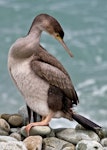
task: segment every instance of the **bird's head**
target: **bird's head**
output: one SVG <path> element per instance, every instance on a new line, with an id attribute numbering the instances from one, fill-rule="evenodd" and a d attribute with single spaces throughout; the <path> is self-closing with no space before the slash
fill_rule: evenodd
<path id="1" fill-rule="evenodd" d="M 47 14 L 41 14 L 37 16 L 34 20 L 31 27 L 31 30 L 35 23 L 37 28 L 38 27 L 41 31 L 44 31 L 48 33 L 53 36 L 56 40 L 60 42 L 61 44 L 71 57 L 73 57 L 72 53 L 71 52 L 65 43 L 63 39 L 64 35 L 64 32 L 61 26 L 56 19 L 51 16 Z"/>

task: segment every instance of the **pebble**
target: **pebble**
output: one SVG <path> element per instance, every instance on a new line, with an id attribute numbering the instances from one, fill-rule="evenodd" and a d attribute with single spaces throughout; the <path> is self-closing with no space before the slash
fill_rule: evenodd
<path id="1" fill-rule="evenodd" d="M 85 130 L 85 129 L 82 125 L 78 124 L 77 124 L 75 128 L 77 130 Z"/>
<path id="2" fill-rule="evenodd" d="M 47 150 L 68 150 L 64 148 L 69 148 L 71 150 L 75 150 L 75 146 L 73 144 L 63 140 L 59 139 L 55 137 L 48 137 L 50 138 L 45 138 L 44 141 L 44 149 Z"/>
<path id="3" fill-rule="evenodd" d="M 25 128 L 24 123 L 26 125 L 28 117 L 27 114 L 26 107 L 24 107 L 25 112 L 26 110 L 26 114 L 24 117 L 24 113 L 22 116 L 21 112 L 17 114 L 5 114 L 5 113 L 0 115 L 0 150 L 37 150 L 35 149 L 42 150 L 55 150 L 59 149 L 64 150 L 107 150 L 107 128 L 103 128 L 97 132 L 96 133 L 90 130 L 87 130 L 80 125 L 77 125 L 76 128 L 71 128 L 67 129 L 65 128 L 52 129 L 48 126 L 36 126 L 31 128 L 29 137 L 27 137 Z M 25 120 L 26 120 L 26 122 L 22 121 Z"/>
<path id="4" fill-rule="evenodd" d="M 103 131 L 105 129 L 100 128 L 102 129 L 96 129 L 96 132 L 100 139 L 104 138 L 106 133 L 107 132 Z M 77 124 L 75 128 L 77 130 L 86 130 L 82 125 L 78 124 Z"/>
<path id="5" fill-rule="evenodd" d="M 105 147 L 107 147 L 107 138 L 105 138 L 101 140 L 101 144 Z"/>
<path id="6" fill-rule="evenodd" d="M 18 141 L 14 138 L 9 136 L 0 136 L 0 142 L 4 142 L 13 141 Z"/>
<path id="7" fill-rule="evenodd" d="M 22 125 L 23 124 L 23 120 L 22 116 L 17 114 L 14 114 L 10 116 L 8 120 L 9 124 L 15 127 L 18 127 Z"/>
<path id="8" fill-rule="evenodd" d="M 15 132 L 13 133 L 12 134 L 11 132 L 10 137 L 12 137 L 16 139 L 19 141 L 21 141 L 21 135 L 19 133 Z"/>
<path id="9" fill-rule="evenodd" d="M 76 146 L 76 150 L 103 150 L 103 148 L 101 144 L 96 141 L 86 140 L 82 140 L 79 142 L 78 143 Z"/>
<path id="10" fill-rule="evenodd" d="M 65 129 L 57 133 L 56 134 L 57 137 L 61 139 L 65 140 L 74 144 L 76 144 L 81 140 L 87 140 L 85 139 L 90 140 L 94 140 L 99 142 L 100 140 L 100 139 L 96 133 L 90 130 L 76 130 L 71 128 L 69 129 Z"/>
<path id="11" fill-rule="evenodd" d="M 0 150 L 27 150 L 27 149 L 23 143 L 23 142 L 12 141 L 10 142 L 0 142 Z"/>
<path id="12" fill-rule="evenodd" d="M 11 115 L 12 114 L 2 114 L 1 117 L 2 118 L 6 120 L 7 122 L 8 120 Z"/>
<path id="13" fill-rule="evenodd" d="M 20 133 L 20 128 L 18 126 L 17 128 L 15 127 L 13 128 L 12 129 L 11 127 L 10 132 L 13 133 L 15 132 Z"/>
<path id="14" fill-rule="evenodd" d="M 102 131 L 103 137 L 107 138 L 107 128 L 103 128 Z"/>
<path id="15" fill-rule="evenodd" d="M 7 121 L 1 118 L 0 121 L 0 127 L 1 131 L 7 132 L 7 134 L 10 130 L 10 126 L 7 122 Z"/>
<path id="16" fill-rule="evenodd" d="M 5 130 L 0 129 L 0 135 L 8 136 L 9 135 L 8 132 L 4 131 Z"/>
<path id="17" fill-rule="evenodd" d="M 23 142 L 27 148 L 29 150 L 41 150 L 42 148 L 42 137 L 40 136 L 30 136 L 26 138 Z"/>
<path id="18" fill-rule="evenodd" d="M 30 135 L 41 135 L 42 136 L 47 135 L 51 133 L 51 129 L 47 126 L 35 126 L 31 128 L 29 134 Z M 21 134 L 25 137 L 27 137 L 26 131 L 25 127 L 27 126 L 23 126 L 21 129 Z"/>
<path id="19" fill-rule="evenodd" d="M 64 145 L 63 144 L 62 150 L 75 150 L 75 146 L 73 145 L 70 144 L 72 143 L 68 143 Z"/>
<path id="20" fill-rule="evenodd" d="M 23 142 L 22 141 L 18 142 L 20 141 L 16 141 L 18 140 L 14 138 L 9 136 L 0 136 L 0 150 L 27 150 Z"/>

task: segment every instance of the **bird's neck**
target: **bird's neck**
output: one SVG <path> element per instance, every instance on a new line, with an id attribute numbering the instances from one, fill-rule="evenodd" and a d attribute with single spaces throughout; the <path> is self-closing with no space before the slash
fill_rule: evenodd
<path id="1" fill-rule="evenodd" d="M 27 58 L 31 56 L 38 51 L 39 43 L 40 41 L 41 31 L 37 29 L 35 29 L 35 30 L 29 33 L 26 37 L 18 39 L 12 46 L 10 50 L 10 55 L 16 59 L 16 58 L 20 59 L 25 58 Z"/>

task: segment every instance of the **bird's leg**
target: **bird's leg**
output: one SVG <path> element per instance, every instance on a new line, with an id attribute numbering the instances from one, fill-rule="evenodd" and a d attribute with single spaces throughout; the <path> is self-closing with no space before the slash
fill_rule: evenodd
<path id="1" fill-rule="evenodd" d="M 31 110 L 27 104 L 26 104 L 28 115 L 28 123 L 32 122 L 31 121 L 31 118 L 32 114 L 31 116 L 32 112 L 33 112 L 33 121 L 36 122 L 37 120 L 37 113 L 35 112 Z"/>
<path id="2" fill-rule="evenodd" d="M 43 115 L 41 121 L 45 120 L 46 117 L 44 116 Z"/>
<path id="3" fill-rule="evenodd" d="M 31 110 L 27 104 L 26 103 L 28 115 L 28 121 L 30 124 L 31 118 Z"/>
<path id="4" fill-rule="evenodd" d="M 29 132 L 32 127 L 35 126 L 44 126 L 48 125 L 51 119 L 54 115 L 54 112 L 50 111 L 50 113 L 44 118 L 45 119 L 40 122 L 37 122 L 31 123 L 26 126 L 26 131 L 28 136 L 29 136 Z"/>
<path id="5" fill-rule="evenodd" d="M 36 122 L 37 120 L 37 113 L 33 111 L 33 121 Z"/>

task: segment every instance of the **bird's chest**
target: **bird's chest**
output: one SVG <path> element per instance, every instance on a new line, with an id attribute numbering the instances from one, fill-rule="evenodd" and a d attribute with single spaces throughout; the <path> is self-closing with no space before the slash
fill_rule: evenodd
<path id="1" fill-rule="evenodd" d="M 15 83 L 24 97 L 28 105 L 32 109 L 37 112 L 43 111 L 44 110 L 39 110 L 43 108 L 40 106 L 44 106 L 44 108 L 42 109 L 47 108 L 47 99 L 48 95 L 47 95 L 49 87 L 49 84 L 45 81 L 42 79 L 32 71 L 28 62 L 23 62 L 23 63 L 16 65 L 15 66 L 11 68 L 11 74 L 15 82 Z"/>

